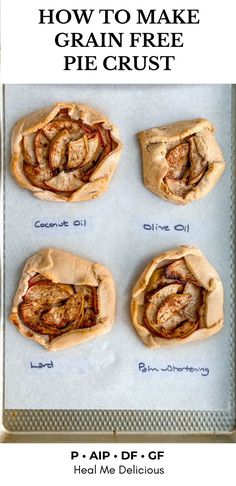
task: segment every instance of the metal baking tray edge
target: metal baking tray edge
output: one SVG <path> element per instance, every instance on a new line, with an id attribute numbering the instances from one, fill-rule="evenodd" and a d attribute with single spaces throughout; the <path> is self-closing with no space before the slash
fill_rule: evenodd
<path id="1" fill-rule="evenodd" d="M 5 225 L 4 180 L 4 165 L 5 161 L 4 144 L 5 137 L 4 128 L 4 84 L 1 88 L 1 212 L 1 297 L 0 360 L 1 383 L 0 398 L 1 415 L 0 428 L 0 442 L 11 443 L 44 443 L 49 442 L 53 443 L 84 442 L 92 443 L 149 442 L 169 442 L 173 443 L 186 442 L 236 442 L 236 417 L 234 404 L 234 424 L 231 417 L 223 417 L 222 430 L 231 428 L 230 432 L 217 433 L 214 422 L 209 426 L 209 418 L 210 412 L 197 412 L 198 418 L 198 425 L 189 411 L 93 411 L 97 414 L 94 420 L 94 432 L 88 431 L 86 423 L 90 423 L 90 411 L 86 411 L 86 417 L 77 410 L 54 410 L 4 410 L 4 398 L 3 394 L 4 386 L 4 314 L 4 229 Z M 231 310 L 231 318 L 235 323 L 235 282 L 234 278 L 235 272 L 235 207 L 236 203 L 235 192 L 235 165 L 233 163 L 231 183 L 231 216 L 232 220 L 231 233 L 231 259 L 232 263 L 231 278 L 232 285 L 231 289 L 232 295 L 231 301 L 234 305 Z M 231 153 L 236 163 L 236 85 L 232 85 L 232 104 L 231 108 L 232 128 L 232 148 Z M 147 431 L 141 427 L 139 421 L 139 430 L 136 424 L 138 415 L 143 413 L 149 416 L 152 423 L 152 430 Z M 231 338 L 231 349 L 234 354 L 236 340 L 236 334 L 233 328 Z M 19 420 L 19 430 L 10 431 L 12 418 L 15 423 Z M 231 403 L 235 404 L 235 392 L 236 388 L 232 382 L 231 397 Z M 124 418 L 127 425 L 127 431 L 121 431 L 119 425 L 121 419 L 123 424 L 121 428 L 124 430 Z M 37 426 L 39 422 L 44 424 L 44 431 L 37 431 Z M 169 431 L 163 430 L 163 414 L 164 422 L 168 422 Z M 71 432 L 71 422 L 78 428 L 76 432 Z M 211 432 L 206 432 L 205 426 L 207 422 Z M 235 362 L 232 370 L 235 381 Z M 221 413 L 218 411 L 218 420 L 221 421 Z M 31 425 L 33 418 L 34 430 Z M 51 427 L 54 422 L 54 431 Z M 181 432 L 179 426 L 182 422 Z"/>

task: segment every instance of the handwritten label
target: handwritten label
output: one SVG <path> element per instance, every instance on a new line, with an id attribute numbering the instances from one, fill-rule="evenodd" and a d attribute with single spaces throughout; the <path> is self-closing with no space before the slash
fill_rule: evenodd
<path id="1" fill-rule="evenodd" d="M 171 231 L 180 232 L 185 232 L 189 233 L 190 229 L 190 225 L 189 224 L 185 224 L 167 225 L 160 225 L 157 223 L 144 223 L 143 225 L 143 229 L 147 231 L 152 231 L 167 232 Z"/>
<path id="2" fill-rule="evenodd" d="M 54 366 L 54 364 L 52 360 L 50 362 L 44 363 L 40 362 L 36 364 L 32 364 L 34 363 L 30 362 L 30 367 L 31 369 L 34 368 L 40 369 L 45 368 L 53 368 Z"/>
<path id="3" fill-rule="evenodd" d="M 205 367 L 195 367 L 187 365 L 180 367 L 182 366 L 177 366 L 173 364 L 168 364 L 164 366 L 154 367 L 151 366 L 144 363 L 145 362 L 142 362 L 138 363 L 138 371 L 142 373 L 163 373 L 167 374 L 172 373 L 193 374 L 199 374 L 204 377 L 209 375 L 210 371 L 209 368 Z"/>
<path id="4" fill-rule="evenodd" d="M 34 221 L 34 227 L 38 229 L 45 229 L 57 228 L 74 227 L 80 228 L 88 226 L 87 225 L 87 220 L 85 219 L 76 219 L 72 221 L 64 220 L 64 219 L 58 222 L 52 221 L 44 221 L 38 220 Z"/>

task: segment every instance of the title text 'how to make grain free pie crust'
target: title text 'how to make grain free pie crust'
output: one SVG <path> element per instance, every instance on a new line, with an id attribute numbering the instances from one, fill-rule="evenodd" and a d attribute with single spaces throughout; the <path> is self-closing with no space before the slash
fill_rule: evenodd
<path id="1" fill-rule="evenodd" d="M 143 161 L 143 177 L 145 186 L 153 192 L 162 198 L 177 204 L 185 204 L 203 197 L 214 187 L 224 171 L 225 165 L 224 159 L 222 153 L 214 135 L 215 130 L 212 124 L 206 119 L 196 119 L 192 120 L 181 121 L 168 125 L 150 129 L 139 133 L 138 136 L 140 141 Z"/>
<path id="2" fill-rule="evenodd" d="M 30 189 L 37 198 L 52 201 L 67 201 L 71 202 L 80 201 L 96 198 L 108 189 L 108 185 L 117 166 L 122 148 L 117 127 L 104 116 L 88 106 L 74 102 L 68 103 L 57 103 L 47 108 L 32 113 L 18 121 L 13 129 L 11 142 L 12 158 L 12 171 L 18 183 L 25 188 Z"/>
<path id="3" fill-rule="evenodd" d="M 115 314 L 115 287 L 113 279 L 107 268 L 98 263 L 93 263 L 77 256 L 57 249 L 49 248 L 40 251 L 27 260 L 15 297 L 10 317 L 11 321 L 23 335 L 34 340 L 51 351 L 67 348 L 109 332 L 114 322 Z"/>
<path id="4" fill-rule="evenodd" d="M 196 341 L 207 338 L 218 332 L 223 326 L 223 287 L 219 276 L 198 248 L 187 246 L 182 246 L 176 249 L 166 252 L 154 258 L 144 271 L 133 288 L 131 306 L 133 324 L 139 336 L 148 347 L 153 348 Z"/>

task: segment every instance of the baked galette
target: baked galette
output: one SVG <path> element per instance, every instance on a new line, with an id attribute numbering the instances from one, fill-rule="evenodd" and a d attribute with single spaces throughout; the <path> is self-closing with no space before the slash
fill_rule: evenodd
<path id="1" fill-rule="evenodd" d="M 181 204 L 186 204 L 194 200 L 199 199 L 207 194 L 215 185 L 223 173 L 225 166 L 224 158 L 214 135 L 215 130 L 212 124 L 206 119 L 197 119 L 193 120 L 181 121 L 175 123 L 157 128 L 153 128 L 139 133 L 139 138 L 141 146 L 143 162 L 143 176 L 145 186 L 157 195 L 174 203 Z"/>
<path id="2" fill-rule="evenodd" d="M 154 258 L 141 275 L 134 287 L 132 294 L 131 309 L 133 324 L 142 341 L 149 347 L 153 348 L 195 341 L 207 338 L 218 332 L 223 326 L 223 287 L 220 279 L 216 271 L 208 262 L 199 249 L 189 246 L 182 246 L 174 250 L 168 251 Z"/>
<path id="3" fill-rule="evenodd" d="M 67 348 L 108 332 L 113 325 L 115 312 L 115 288 L 113 279 L 107 268 L 100 264 L 90 262 L 79 257 L 57 249 L 50 248 L 42 250 L 33 256 L 26 262 L 14 301 L 10 319 L 24 336 L 33 339 L 50 351 Z"/>
<path id="4" fill-rule="evenodd" d="M 57 103 L 52 106 L 30 114 L 17 122 L 13 130 L 11 146 L 12 150 L 12 171 L 18 183 L 25 188 L 30 189 L 37 198 L 54 201 L 81 201 L 98 197 L 107 190 L 109 182 L 118 163 L 122 148 L 117 129 L 107 118 L 90 107 L 77 103 Z"/>

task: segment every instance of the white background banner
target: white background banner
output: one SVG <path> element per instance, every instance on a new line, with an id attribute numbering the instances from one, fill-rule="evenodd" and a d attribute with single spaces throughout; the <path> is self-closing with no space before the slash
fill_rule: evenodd
<path id="1" fill-rule="evenodd" d="M 167 486 L 199 486 L 199 484 L 219 486 L 223 484 L 230 486 L 235 485 L 235 447 L 230 444 L 140 444 L 25 444 L 0 446 L 1 464 L 1 479 L 4 479 L 3 486 L 10 486 L 14 484 L 22 484 L 26 486 L 39 486 L 51 484 L 59 486 L 72 485 L 92 486 L 97 485 L 120 485 L 121 482 L 143 486 L 146 484 Z"/>
<path id="2" fill-rule="evenodd" d="M 2 77 L 4 83 L 233 83 L 236 79 L 236 71 L 233 50 L 235 43 L 235 27 L 236 3 L 226 0 L 222 3 L 203 0 L 167 0 L 159 2 L 152 0 L 145 2 L 139 0 L 135 2 L 102 0 L 82 0 L 78 2 L 71 0 L 22 0 L 18 2 L 3 0 L 2 5 Z"/>

